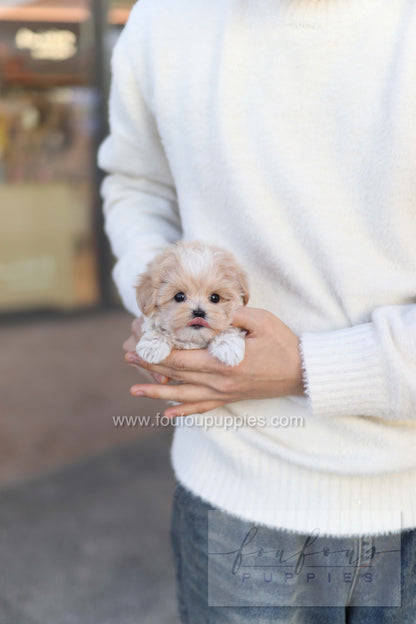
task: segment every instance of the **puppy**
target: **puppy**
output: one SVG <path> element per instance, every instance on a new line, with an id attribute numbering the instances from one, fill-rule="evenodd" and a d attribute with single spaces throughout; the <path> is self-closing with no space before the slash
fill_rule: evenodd
<path id="1" fill-rule="evenodd" d="M 195 241 L 182 241 L 168 248 L 154 258 L 147 268 L 146 272 L 139 276 L 136 291 L 138 305 L 145 318 L 143 334 L 136 347 L 137 354 L 144 360 L 150 363 L 159 363 L 169 355 L 172 349 L 191 349 L 208 348 L 211 354 L 228 366 L 236 366 L 243 360 L 245 351 L 245 331 L 230 325 L 235 310 L 242 305 L 246 305 L 249 298 L 246 274 L 230 252 L 219 247 Z"/>

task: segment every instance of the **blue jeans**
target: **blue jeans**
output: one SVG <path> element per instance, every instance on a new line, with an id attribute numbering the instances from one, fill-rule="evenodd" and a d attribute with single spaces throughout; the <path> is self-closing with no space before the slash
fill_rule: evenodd
<path id="1" fill-rule="evenodd" d="M 182 624 L 266 624 L 270 623 L 293 624 L 416 624 L 416 530 L 403 531 L 400 535 L 362 538 L 321 537 L 304 535 L 262 527 L 263 533 L 257 531 L 258 527 L 217 510 L 178 483 L 174 495 L 171 528 L 171 538 L 176 572 L 178 608 Z M 334 601 L 337 606 L 326 606 Z M 374 594 L 376 584 L 379 591 Z"/>

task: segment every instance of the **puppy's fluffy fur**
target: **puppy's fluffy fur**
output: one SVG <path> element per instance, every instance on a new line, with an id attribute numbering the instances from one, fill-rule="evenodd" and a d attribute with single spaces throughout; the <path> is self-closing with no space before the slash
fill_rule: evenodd
<path id="1" fill-rule="evenodd" d="M 246 274 L 229 251 L 200 242 L 179 242 L 157 255 L 140 277 L 136 289 L 138 305 L 145 318 L 144 332 L 136 348 L 138 355 L 147 362 L 158 363 L 165 359 L 173 348 L 182 349 L 208 348 L 211 353 L 228 366 L 234 366 L 240 363 L 244 357 L 245 344 L 243 331 L 230 325 L 235 310 L 242 305 L 246 305 L 249 298 Z"/>

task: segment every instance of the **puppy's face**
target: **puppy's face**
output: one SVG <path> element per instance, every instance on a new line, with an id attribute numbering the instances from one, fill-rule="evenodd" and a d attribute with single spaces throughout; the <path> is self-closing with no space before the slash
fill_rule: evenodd
<path id="1" fill-rule="evenodd" d="M 140 309 L 147 316 L 151 316 L 160 329 L 167 332 L 180 342 L 187 343 L 196 343 L 202 347 L 206 346 L 216 334 L 223 332 L 230 324 L 234 312 L 238 307 L 247 303 L 248 295 L 246 276 L 231 254 L 225 250 L 200 243 L 184 243 L 177 244 L 156 257 L 145 274 L 141 276 L 137 289 L 137 296 Z"/>

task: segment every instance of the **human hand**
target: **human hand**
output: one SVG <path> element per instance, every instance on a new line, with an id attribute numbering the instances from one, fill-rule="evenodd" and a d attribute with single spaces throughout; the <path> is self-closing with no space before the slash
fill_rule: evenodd
<path id="1" fill-rule="evenodd" d="M 236 313 L 232 324 L 247 330 L 245 358 L 237 367 L 227 367 L 211 355 L 208 350 L 174 350 L 161 364 L 150 364 L 142 360 L 134 353 L 130 352 L 126 356 L 129 362 L 154 373 L 182 383 L 175 385 L 137 384 L 130 389 L 131 395 L 174 401 L 180 404 L 168 408 L 164 414 L 169 417 L 184 416 L 195 413 L 203 413 L 225 404 L 243 400 L 272 398 L 290 395 L 303 395 L 301 358 L 299 348 L 299 338 L 286 325 L 270 312 L 261 309 L 241 307 Z"/>
<path id="2" fill-rule="evenodd" d="M 129 337 L 123 344 L 123 348 L 126 353 L 125 360 L 130 364 L 136 367 L 136 368 L 141 366 L 137 363 L 139 359 L 136 353 L 136 346 L 142 334 L 143 320 L 142 318 L 137 318 L 132 321 L 131 329 L 132 333 Z M 169 378 L 160 374 L 145 370 L 143 366 L 141 372 L 150 380 L 154 380 L 160 383 L 168 383 Z"/>

